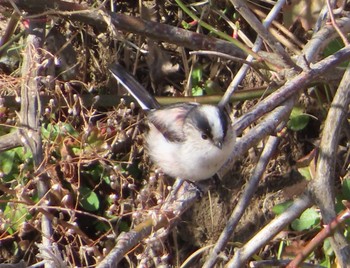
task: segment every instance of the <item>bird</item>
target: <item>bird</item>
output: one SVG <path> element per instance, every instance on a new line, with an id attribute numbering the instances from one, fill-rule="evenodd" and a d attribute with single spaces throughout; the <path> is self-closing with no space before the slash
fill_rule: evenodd
<path id="1" fill-rule="evenodd" d="M 149 129 L 145 136 L 146 144 L 146 149 L 152 162 L 165 174 L 176 179 L 180 179 L 195 182 L 205 180 L 214 176 L 222 166 L 229 158 L 235 144 L 236 134 L 230 118 L 224 107 L 219 105 L 201 104 L 194 102 L 176 103 L 162 107 L 159 102 L 130 74 L 118 63 L 114 63 L 109 66 L 109 70 L 114 78 L 122 85 L 138 103 L 145 112 L 149 125 Z"/>

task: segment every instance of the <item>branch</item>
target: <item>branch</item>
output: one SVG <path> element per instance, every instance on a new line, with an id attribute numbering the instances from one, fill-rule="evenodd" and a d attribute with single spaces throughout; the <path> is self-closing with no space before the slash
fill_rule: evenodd
<path id="1" fill-rule="evenodd" d="M 245 64 L 244 63 L 230 84 L 224 95 L 220 101 L 219 105 L 223 106 L 227 104 L 233 94 L 237 89 L 240 84 L 245 77 L 249 69 L 249 65 Z M 273 20 L 277 15 L 282 7 L 285 1 L 284 0 L 280 0 L 275 5 L 269 13 L 264 22 L 263 23 L 264 28 L 268 28 Z M 256 40 L 252 49 L 252 51 L 257 52 L 260 50 L 262 43 L 263 45 L 263 40 L 259 35 Z M 251 62 L 253 61 L 253 57 L 249 54 L 245 61 Z"/>
<path id="2" fill-rule="evenodd" d="M 204 50 L 219 51 L 234 56 L 242 58 L 245 54 L 233 44 L 230 42 L 211 37 L 168 25 L 142 19 L 113 12 L 103 11 L 102 9 L 94 10 L 90 7 L 73 3 L 63 1 L 55 0 L 48 1 L 44 0 L 11 0 L 19 8 L 31 14 L 37 14 L 42 17 L 43 13 L 47 15 L 63 17 L 69 20 L 78 21 L 94 26 L 101 32 L 112 31 L 114 26 L 118 30 L 132 33 L 150 38 L 159 41 L 164 41 L 195 50 Z M 0 0 L 0 5 L 12 7 L 7 0 Z"/>
<path id="3" fill-rule="evenodd" d="M 285 65 L 289 66 L 289 68 L 295 68 L 296 70 L 301 69 L 293 61 L 286 51 L 284 49 L 280 43 L 275 39 L 271 33 L 267 31 L 267 30 L 256 17 L 254 13 L 250 11 L 249 7 L 247 6 L 246 1 L 238 0 L 231 0 L 231 2 L 237 10 L 248 23 L 257 33 L 260 36 L 264 39 L 275 53 L 281 58 Z"/>
<path id="4" fill-rule="evenodd" d="M 39 119 L 41 115 L 40 112 L 39 85 L 37 77 L 40 75 L 41 63 L 42 58 L 40 52 L 44 41 L 45 33 L 45 22 L 39 21 L 33 21 L 29 20 L 28 32 L 22 67 L 21 104 L 21 108 L 19 116 L 21 126 L 18 130 L 18 133 L 21 137 L 21 141 L 26 148 L 32 152 L 34 161 L 34 166 L 35 170 L 34 175 L 38 176 L 37 187 L 38 193 L 40 198 L 45 196 L 49 188 L 50 182 L 49 180 L 43 171 L 42 163 L 43 159 L 42 142 L 40 131 Z M 51 226 L 51 222 L 47 216 L 43 214 L 41 225 L 42 237 L 43 245 L 51 249 L 51 242 L 50 238 L 52 233 Z M 53 267 L 51 263 L 46 262 L 44 267 Z"/>
<path id="5" fill-rule="evenodd" d="M 349 65 L 346 71 L 335 95 L 326 119 L 324 129 L 323 129 L 316 172 L 315 179 L 311 181 L 310 189 L 316 203 L 320 208 L 323 219 L 326 224 L 330 223 L 336 216 L 334 200 L 335 200 L 334 186 L 335 168 L 335 163 L 339 141 L 339 136 L 344 125 L 343 123 L 347 116 L 349 104 L 350 104 L 350 91 L 348 90 L 350 86 L 350 67 Z M 344 237 L 340 231 L 335 233 L 335 237 L 331 239 L 333 248 L 342 267 L 346 264 L 350 263 L 350 252 L 349 247 Z"/>
<path id="6" fill-rule="evenodd" d="M 313 65 L 308 69 L 291 79 L 283 86 L 277 90 L 274 94 L 272 94 L 257 105 L 256 105 L 252 111 L 247 113 L 240 118 L 236 123 L 236 128 L 239 135 L 243 130 L 263 115 L 270 111 L 295 94 L 301 90 L 306 88 L 310 83 L 318 79 L 327 72 L 331 71 L 332 69 L 336 67 L 341 63 L 347 60 L 350 56 L 350 46 L 347 46 L 324 59 Z"/>
<path id="7" fill-rule="evenodd" d="M 22 145 L 17 131 L 4 135 L 0 136 L 0 152 L 1 152 L 18 147 Z"/>
<path id="8" fill-rule="evenodd" d="M 327 225 L 305 246 L 296 257 L 296 258 L 287 265 L 287 268 L 294 268 L 299 267 L 303 260 L 307 258 L 317 246 L 321 245 L 325 239 L 332 236 L 334 231 L 338 229 L 345 221 L 346 220 L 350 218 L 350 205 L 348 201 L 345 201 L 346 209 L 343 211 L 334 219 Z M 343 261 L 340 267 L 346 267 L 347 262 L 345 264 Z"/>
<path id="9" fill-rule="evenodd" d="M 242 216 L 249 204 L 255 192 L 258 188 L 259 182 L 263 175 L 272 155 L 275 154 L 275 151 L 279 143 L 280 139 L 274 136 L 270 136 L 266 144 L 257 164 L 255 168 L 254 173 L 249 181 L 246 186 L 241 197 L 235 207 L 226 225 L 214 247 L 211 251 L 203 267 L 206 268 L 212 267 L 215 265 L 217 258 L 219 254 L 224 248 L 231 237 L 234 230 Z"/>
<path id="10" fill-rule="evenodd" d="M 291 222 L 301 214 L 304 210 L 312 205 L 312 199 L 307 195 L 303 195 L 303 196 L 295 200 L 291 206 L 282 214 L 273 220 L 261 230 L 241 248 L 237 249 L 233 258 L 227 265 L 228 268 L 243 267 L 246 261 L 255 253 L 262 247 L 272 239 L 275 235 L 281 231 Z"/>
<path id="11" fill-rule="evenodd" d="M 141 223 L 136 226 L 130 231 L 125 233 L 121 233 L 117 239 L 116 245 L 97 267 L 98 268 L 102 268 L 115 267 L 123 259 L 125 255 L 141 241 L 147 237 L 152 233 L 157 233 L 157 231 L 163 232 L 169 231 L 184 212 L 191 207 L 197 198 L 197 188 L 190 183 L 179 180 L 175 181 L 173 190 L 169 195 L 169 197 L 161 207 L 160 209 L 154 212 L 154 216 L 146 219 Z"/>

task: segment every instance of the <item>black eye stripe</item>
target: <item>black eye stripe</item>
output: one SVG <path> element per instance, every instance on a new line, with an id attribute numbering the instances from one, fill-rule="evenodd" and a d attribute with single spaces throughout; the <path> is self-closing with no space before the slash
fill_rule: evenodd
<path id="1" fill-rule="evenodd" d="M 225 139 L 227 132 L 228 128 L 229 120 L 228 114 L 222 109 L 219 109 L 218 111 L 220 120 L 221 122 L 223 132 L 223 136 Z"/>
<path id="2" fill-rule="evenodd" d="M 214 137 L 212 131 L 212 127 L 209 122 L 207 115 L 202 111 L 200 106 L 196 106 L 189 112 L 186 119 L 185 120 L 191 121 L 191 124 L 198 129 L 201 133 L 205 134 L 208 138 L 212 140 Z M 218 108 L 214 110 L 211 112 L 216 113 L 217 118 L 216 120 L 220 121 L 220 125 L 222 129 L 222 138 L 226 137 L 230 121 L 228 115 L 224 109 L 217 107 Z"/>
<path id="3" fill-rule="evenodd" d="M 207 118 L 202 112 L 194 111 L 196 112 L 193 112 L 189 113 L 188 118 L 189 116 L 189 120 L 191 120 L 194 126 L 198 129 L 210 139 L 212 139 L 213 138 L 212 131 L 211 127 Z"/>

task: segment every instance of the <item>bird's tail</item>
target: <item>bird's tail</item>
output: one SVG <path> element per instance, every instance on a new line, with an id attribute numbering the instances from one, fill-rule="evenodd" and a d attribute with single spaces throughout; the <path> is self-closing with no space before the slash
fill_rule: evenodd
<path id="1" fill-rule="evenodd" d="M 117 81 L 122 84 L 133 97 L 140 105 L 142 109 L 147 110 L 155 109 L 160 108 L 160 104 L 141 84 L 118 63 L 115 63 L 109 67 L 109 70 Z"/>

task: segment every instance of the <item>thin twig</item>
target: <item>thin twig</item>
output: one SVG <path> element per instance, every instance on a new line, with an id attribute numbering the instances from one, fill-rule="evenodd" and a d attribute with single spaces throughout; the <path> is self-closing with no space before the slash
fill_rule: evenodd
<path id="1" fill-rule="evenodd" d="M 281 58 L 285 65 L 291 68 L 299 69 L 299 67 L 295 64 L 291 58 L 281 45 L 266 29 L 260 22 L 247 6 L 246 1 L 238 0 L 230 0 L 236 9 L 249 24 L 257 33 L 260 36 L 264 39 L 275 53 Z"/>
<path id="2" fill-rule="evenodd" d="M 103 260 L 100 264 L 97 265 L 97 268 L 103 268 L 114 267 L 124 258 L 125 254 L 137 245 L 141 241 L 146 238 L 152 233 L 154 233 L 155 240 L 161 233 L 169 231 L 175 224 L 181 215 L 190 207 L 191 207 L 198 197 L 197 189 L 192 184 L 185 181 L 177 180 L 175 181 L 173 188 L 176 193 L 170 192 L 169 197 L 159 210 L 154 212 L 154 216 L 146 219 L 128 232 L 120 234 L 118 238 L 115 246 L 107 256 Z M 161 232 L 157 233 L 157 231 Z"/>
<path id="3" fill-rule="evenodd" d="M 241 63 L 247 64 L 250 66 L 252 66 L 254 64 L 250 61 L 249 61 L 236 57 L 220 52 L 214 51 L 202 50 L 198 50 L 200 51 L 192 51 L 188 53 L 191 55 L 213 55 L 219 57 L 225 58 L 236 62 Z"/>
<path id="4" fill-rule="evenodd" d="M 305 260 L 312 252 L 316 247 L 322 244 L 325 239 L 332 236 L 334 231 L 340 227 L 341 227 L 345 220 L 349 219 L 350 217 L 349 202 L 347 201 L 345 202 L 346 206 L 346 209 L 344 210 L 334 219 L 327 225 L 325 225 L 321 231 L 301 250 L 300 251 L 293 261 L 292 261 L 288 264 L 287 268 L 294 268 L 299 267 L 303 260 Z M 340 266 L 342 267 L 346 267 L 343 265 L 349 264 L 348 262 Z"/>
<path id="5" fill-rule="evenodd" d="M 229 101 L 231 97 L 238 87 L 241 82 L 244 78 L 249 68 L 249 65 L 245 64 L 243 64 L 243 65 L 238 72 L 230 84 L 219 104 L 219 106 L 225 106 Z M 268 28 L 283 6 L 285 2 L 285 0 L 279 0 L 275 5 L 270 12 L 264 21 L 263 24 L 264 27 Z M 252 49 L 254 52 L 258 52 L 264 40 L 260 37 L 258 37 L 254 44 L 254 45 Z M 250 54 L 246 59 L 247 62 L 252 62 L 253 58 Z"/>
<path id="6" fill-rule="evenodd" d="M 274 136 L 270 136 L 266 144 L 258 162 L 254 170 L 254 173 L 249 181 L 246 186 L 241 197 L 235 207 L 225 227 L 216 243 L 214 247 L 211 251 L 203 267 L 206 268 L 212 267 L 215 265 L 217 258 L 219 254 L 223 249 L 226 245 L 228 241 L 231 237 L 234 230 L 242 216 L 245 210 L 248 206 L 251 200 L 251 199 L 258 187 L 259 182 L 265 171 L 267 165 L 272 155 L 274 154 L 277 147 L 280 139 Z"/>
<path id="7" fill-rule="evenodd" d="M 253 110 L 247 113 L 240 118 L 236 123 L 236 127 L 238 134 L 243 132 L 242 131 L 249 125 L 254 122 L 264 114 L 272 109 L 299 91 L 303 89 L 309 85 L 313 81 L 320 77 L 328 71 L 337 66 L 346 60 L 350 57 L 350 46 L 347 46 L 342 49 L 313 65 L 310 69 L 306 70 L 288 81 L 285 85 L 280 88 L 273 94 L 268 97 L 255 106 Z"/>
<path id="8" fill-rule="evenodd" d="M 306 194 L 295 200 L 291 206 L 282 214 L 273 220 L 261 230 L 241 248 L 236 251 L 233 258 L 227 265 L 228 268 L 242 267 L 247 260 L 254 254 L 264 245 L 274 237 L 277 233 L 281 231 L 291 222 L 295 219 L 307 208 L 311 206 L 312 202 L 311 198 Z"/>
<path id="9" fill-rule="evenodd" d="M 330 0 L 326 0 L 327 7 L 328 9 L 328 13 L 331 20 L 331 22 L 334 28 L 337 32 L 343 41 L 345 45 L 349 45 L 349 42 L 346 37 L 337 24 L 337 23 L 334 17 L 333 10 L 330 3 Z"/>

